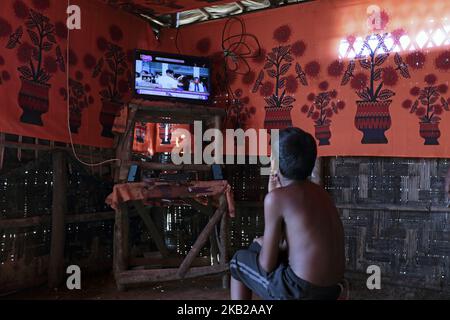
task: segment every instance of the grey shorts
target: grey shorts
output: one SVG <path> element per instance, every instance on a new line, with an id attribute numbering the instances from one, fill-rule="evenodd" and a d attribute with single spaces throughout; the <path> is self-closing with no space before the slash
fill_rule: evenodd
<path id="1" fill-rule="evenodd" d="M 337 300 L 342 290 L 339 285 L 328 287 L 318 287 L 298 277 L 292 270 L 285 260 L 273 271 L 269 273 L 265 272 L 259 263 L 258 259 L 261 247 L 258 243 L 253 242 L 247 250 L 241 250 L 237 251 L 230 263 L 230 268 L 232 277 L 241 282 L 251 290 L 263 300 Z"/>

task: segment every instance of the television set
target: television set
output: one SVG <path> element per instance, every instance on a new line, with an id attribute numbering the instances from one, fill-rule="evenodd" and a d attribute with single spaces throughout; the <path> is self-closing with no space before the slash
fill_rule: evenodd
<path id="1" fill-rule="evenodd" d="M 208 58 L 181 55 L 142 50 L 135 50 L 134 63 L 134 97 L 150 100 L 164 100 L 206 104 L 210 102 L 211 92 L 211 83 L 210 79 L 211 73 L 210 62 Z"/>

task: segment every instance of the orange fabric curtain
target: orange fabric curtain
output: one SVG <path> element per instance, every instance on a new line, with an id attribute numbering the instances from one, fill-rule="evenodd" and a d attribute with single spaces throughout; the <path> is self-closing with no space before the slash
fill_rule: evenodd
<path id="1" fill-rule="evenodd" d="M 114 117 L 130 97 L 130 82 L 132 78 L 132 50 L 138 47 L 151 49 L 157 47 L 152 30 L 145 21 L 97 1 L 83 0 L 72 0 L 70 4 L 81 6 L 81 29 L 68 31 L 66 25 L 67 13 L 67 2 L 55 0 L 38 1 L 34 0 L 0 1 L 0 94 L 2 101 L 0 123 L 0 132 L 15 134 L 65 142 L 69 142 L 69 128 L 75 144 L 111 147 L 113 142 L 111 131 Z M 67 119 L 67 109 L 70 115 L 69 125 Z"/>
<path id="2" fill-rule="evenodd" d="M 315 136 L 319 145 L 319 154 L 323 156 L 394 156 L 417 157 L 450 157 L 450 113 L 448 105 L 450 101 L 450 2 L 437 0 L 424 1 L 414 0 L 407 1 L 381 0 L 374 3 L 370 1 L 319 0 L 241 16 L 245 28 L 236 20 L 227 23 L 223 20 L 193 25 L 179 30 L 178 46 L 183 54 L 208 55 L 212 57 L 216 71 L 213 80 L 219 88 L 225 77 L 221 64 L 222 47 L 232 52 L 226 59 L 228 68 L 237 70 L 227 75 L 231 91 L 238 100 L 231 118 L 244 128 L 282 128 L 290 125 L 301 127 Z M 165 51 L 175 51 L 173 39 L 175 30 L 167 30 L 161 38 Z M 261 48 L 261 54 L 257 54 L 258 41 Z M 241 39 L 246 45 L 235 45 Z M 226 40 L 222 43 L 222 30 Z"/>

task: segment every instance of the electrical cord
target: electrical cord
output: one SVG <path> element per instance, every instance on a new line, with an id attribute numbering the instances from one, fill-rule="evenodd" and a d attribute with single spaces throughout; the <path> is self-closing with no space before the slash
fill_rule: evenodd
<path id="1" fill-rule="evenodd" d="M 75 159 L 82 164 L 89 167 L 94 167 L 101 166 L 108 163 L 117 162 L 121 163 L 121 159 L 111 159 L 104 161 L 96 163 L 88 163 L 80 159 L 77 153 L 74 145 L 72 133 L 70 127 L 70 78 L 69 71 L 70 67 L 69 58 L 70 36 L 70 30 L 71 29 L 67 28 L 67 49 L 66 53 L 67 75 L 66 83 L 67 93 L 67 126 L 70 142 L 72 152 Z M 67 3 L 68 7 L 70 7 L 70 0 L 68 0 Z"/>
<path id="2" fill-rule="evenodd" d="M 233 109 L 233 105 L 236 103 L 237 99 L 231 87 L 229 79 L 230 73 L 244 75 L 248 74 L 251 70 L 249 62 L 246 60 L 258 57 L 261 53 L 261 46 L 258 38 L 254 35 L 246 32 L 245 24 L 243 20 L 237 17 L 231 17 L 227 19 L 222 30 L 221 46 L 224 57 L 223 69 L 224 67 L 224 77 L 225 89 L 229 102 L 231 98 L 231 103 L 226 109 L 226 116 L 223 123 L 225 125 Z M 226 34 L 230 27 L 230 24 L 234 21 L 238 21 L 240 28 L 240 32 L 236 34 L 228 36 Z M 257 47 L 255 52 L 246 41 L 249 38 L 254 41 Z M 242 62 L 245 72 L 240 71 Z M 233 67 L 229 68 L 230 60 Z"/>

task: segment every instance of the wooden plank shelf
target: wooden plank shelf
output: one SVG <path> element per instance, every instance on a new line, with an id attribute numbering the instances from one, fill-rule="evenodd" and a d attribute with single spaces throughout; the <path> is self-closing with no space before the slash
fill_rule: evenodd
<path id="1" fill-rule="evenodd" d="M 128 166 L 131 165 L 137 165 L 143 168 L 150 170 L 155 170 L 178 171 L 210 171 L 211 169 L 211 165 L 207 165 L 201 164 L 202 165 L 190 164 L 183 165 L 167 164 L 151 162 L 131 161 L 124 161 L 124 163 L 123 164 Z"/>
<path id="2" fill-rule="evenodd" d="M 217 264 L 219 265 L 200 267 L 194 267 L 189 269 L 183 277 L 178 276 L 178 268 L 137 270 L 131 270 L 123 271 L 116 275 L 116 281 L 118 285 L 124 289 L 129 286 L 136 285 L 141 285 L 158 282 L 177 280 L 200 277 L 201 276 L 220 274 L 227 272 L 229 269 L 228 265 Z"/>
<path id="3" fill-rule="evenodd" d="M 129 107 L 135 109 L 136 111 L 135 119 L 139 121 L 150 122 L 177 123 L 192 123 L 196 120 L 202 121 L 210 119 L 217 116 L 222 117 L 226 116 L 226 111 L 221 108 L 204 105 L 181 103 L 160 102 L 141 100 L 133 100 L 129 103 Z"/>

